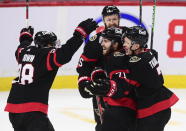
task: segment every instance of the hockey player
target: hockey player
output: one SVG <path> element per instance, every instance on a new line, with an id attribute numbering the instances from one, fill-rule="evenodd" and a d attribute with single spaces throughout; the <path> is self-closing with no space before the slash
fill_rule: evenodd
<path id="1" fill-rule="evenodd" d="M 91 80 L 93 81 L 93 85 L 91 87 L 87 87 L 87 91 L 88 89 L 94 95 L 103 97 L 104 102 L 105 104 L 105 108 L 103 113 L 102 116 L 103 121 L 101 126 L 101 130 L 104 131 L 134 131 L 136 116 L 135 118 L 136 112 L 136 104 L 133 90 L 129 87 L 127 82 L 123 82 L 123 78 L 125 78 L 128 71 L 127 66 L 128 56 L 126 56 L 124 51 L 122 49 L 122 43 L 121 38 L 124 31 L 125 30 L 123 30 L 119 28 L 109 28 L 105 30 L 101 33 L 102 38 L 103 36 L 101 44 L 103 48 L 104 62 L 104 66 L 103 66 L 104 70 L 102 69 L 99 68 L 94 70 L 91 75 Z M 105 75 L 106 74 L 104 79 L 104 71 L 105 69 Z M 106 78 L 107 75 L 110 78 Z"/>
<path id="2" fill-rule="evenodd" d="M 136 94 L 137 104 L 137 124 L 136 131 L 163 131 L 165 126 L 169 120 L 171 115 L 171 106 L 172 106 L 178 101 L 178 97 L 172 92 L 167 88 L 164 86 L 164 82 L 163 78 L 162 73 L 159 67 L 159 64 L 155 56 L 150 50 L 146 50 L 145 48 L 148 40 L 148 34 L 147 30 L 139 26 L 134 26 L 130 28 L 129 28 L 126 33 L 124 38 L 123 39 L 124 43 L 123 46 L 127 55 L 131 57 L 130 58 L 128 62 L 128 66 L 129 72 L 128 78 L 124 78 L 129 84 L 133 86 L 134 89 Z"/>
<path id="3" fill-rule="evenodd" d="M 93 97 L 93 106 L 95 118 L 96 123 L 97 123 L 96 127 L 96 131 L 100 131 L 99 126 L 101 122 L 100 121 L 98 109 L 96 100 L 94 95 L 93 95 L 88 92 L 87 93 L 86 87 L 91 85 L 90 75 L 94 68 L 94 67 L 98 67 L 102 65 L 102 57 L 103 59 L 102 48 L 100 42 L 100 36 L 101 32 L 90 38 L 90 39 L 86 44 L 84 48 L 84 50 L 79 60 L 78 66 L 77 67 L 77 71 L 79 74 L 78 83 L 79 87 L 79 91 L 82 97 L 85 98 L 89 98 Z M 102 13 L 103 21 L 105 25 L 105 28 L 114 27 L 118 27 L 120 22 L 120 13 L 119 9 L 115 6 L 105 6 L 103 9 Z"/>
<path id="4" fill-rule="evenodd" d="M 72 37 L 63 45 L 59 48 L 54 48 L 57 40 L 57 36 L 53 32 L 41 31 L 37 32 L 34 39 L 35 46 L 31 46 L 33 39 L 34 29 L 30 26 L 27 28 L 23 28 L 20 33 L 20 39 L 19 37 L 20 44 L 17 49 L 15 53 L 16 58 L 19 65 L 19 76 L 13 81 L 12 85 L 5 109 L 5 111 L 9 112 L 9 118 L 15 131 L 55 131 L 50 121 L 47 116 L 48 108 L 48 99 L 49 91 L 52 85 L 54 79 L 58 70 L 58 68 L 70 61 L 73 55 L 78 49 L 81 45 L 86 36 L 90 34 L 97 27 L 97 23 L 91 19 L 87 19 L 79 24 L 75 30 Z"/>

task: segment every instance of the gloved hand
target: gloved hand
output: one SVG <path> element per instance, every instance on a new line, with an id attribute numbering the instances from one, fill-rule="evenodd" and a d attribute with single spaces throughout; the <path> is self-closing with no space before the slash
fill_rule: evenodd
<path id="1" fill-rule="evenodd" d="M 80 37 L 83 37 L 85 39 L 91 32 L 95 30 L 98 26 L 96 22 L 97 21 L 95 21 L 91 18 L 90 18 L 86 20 L 81 22 L 75 30 L 75 31 L 73 35 Z"/>
<path id="2" fill-rule="evenodd" d="M 102 79 L 107 79 L 107 75 L 105 71 L 106 70 L 104 70 L 100 67 L 94 67 L 96 68 L 92 71 L 91 75 L 91 79 L 94 84 L 95 81 L 95 84 L 97 80 Z"/>
<path id="3" fill-rule="evenodd" d="M 20 34 L 24 33 L 22 32 L 27 32 L 31 35 L 33 36 L 34 32 L 34 28 L 31 26 L 21 29 Z"/>
<path id="4" fill-rule="evenodd" d="M 78 83 L 78 87 L 80 94 L 83 98 L 90 98 L 94 95 L 87 89 L 89 88 L 93 88 L 90 86 L 93 86 L 93 83 L 89 80 L 85 80 L 83 81 L 82 81 Z"/>
<path id="5" fill-rule="evenodd" d="M 98 79 L 100 80 L 96 80 L 96 82 L 92 83 L 95 85 L 91 86 L 91 88 L 89 87 L 86 89 L 90 90 L 91 93 L 95 95 L 107 97 L 111 97 L 117 92 L 117 88 L 116 84 L 113 80 L 105 79 Z"/>
<path id="6" fill-rule="evenodd" d="M 113 81 L 108 79 L 107 76 L 106 72 L 102 69 L 100 67 L 96 67 L 92 72 L 91 75 L 91 79 L 93 83 L 93 84 L 92 88 L 88 88 L 88 90 L 90 90 L 92 94 L 100 96 L 106 96 L 110 97 L 114 95 L 115 94 L 117 90 L 116 83 Z"/>
<path id="7" fill-rule="evenodd" d="M 27 41 L 31 43 L 33 40 L 34 28 L 31 26 L 21 29 L 20 34 L 19 40 L 21 44 L 23 41 Z"/>

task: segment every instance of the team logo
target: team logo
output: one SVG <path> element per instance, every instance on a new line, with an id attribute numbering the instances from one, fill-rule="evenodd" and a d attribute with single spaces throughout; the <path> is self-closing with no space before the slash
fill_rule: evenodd
<path id="1" fill-rule="evenodd" d="M 123 56 L 126 55 L 120 52 L 114 52 L 114 54 L 112 54 L 116 57 Z"/>
<path id="2" fill-rule="evenodd" d="M 97 37 L 97 35 L 95 35 L 91 37 L 90 40 L 90 41 L 94 41 Z"/>
<path id="3" fill-rule="evenodd" d="M 140 61 L 142 59 L 140 57 L 134 56 L 130 58 L 129 62 L 133 63 L 136 62 Z"/>

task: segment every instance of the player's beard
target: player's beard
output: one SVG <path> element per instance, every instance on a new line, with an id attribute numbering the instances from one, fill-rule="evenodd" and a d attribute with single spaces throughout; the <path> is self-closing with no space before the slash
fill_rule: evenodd
<path id="1" fill-rule="evenodd" d="M 112 45 L 108 48 L 107 49 L 103 49 L 103 55 L 109 55 L 115 51 L 116 51 L 113 46 L 113 44 L 110 44 Z"/>
<path id="2" fill-rule="evenodd" d="M 108 28 L 115 27 L 119 27 L 119 23 L 121 22 L 118 22 L 118 24 L 114 24 L 110 25 L 107 26 L 105 22 L 104 23 L 106 30 Z"/>

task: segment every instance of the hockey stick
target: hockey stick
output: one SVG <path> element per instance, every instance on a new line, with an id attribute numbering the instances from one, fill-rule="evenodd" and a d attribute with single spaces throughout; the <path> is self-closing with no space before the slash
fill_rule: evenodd
<path id="1" fill-rule="evenodd" d="M 93 85 L 97 85 L 96 79 L 97 80 L 102 80 L 106 78 L 107 78 L 107 74 L 106 73 L 103 69 L 99 67 L 95 67 L 95 70 L 94 68 L 91 74 L 91 79 L 93 83 Z M 102 125 L 103 121 L 103 114 L 105 106 L 103 99 L 103 97 L 101 96 L 95 95 L 93 99 L 95 98 L 97 106 L 97 109 L 99 113 L 96 115 L 99 115 L 100 122 Z"/>
<path id="2" fill-rule="evenodd" d="M 29 0 L 26 0 L 26 24 L 27 28 L 29 25 L 28 20 L 29 22 Z"/>
<path id="3" fill-rule="evenodd" d="M 157 0 L 153 0 L 154 4 L 153 7 L 152 20 L 151 34 L 151 40 L 150 45 L 150 49 L 153 49 L 153 44 L 154 30 L 155 18 L 156 8 L 156 4 Z"/>
<path id="4" fill-rule="evenodd" d="M 142 0 L 140 0 L 139 3 L 140 7 L 139 8 L 139 13 L 140 25 L 142 25 Z"/>
<path id="5" fill-rule="evenodd" d="M 103 118 L 102 115 L 103 117 L 103 113 L 104 109 L 103 111 L 104 107 L 103 109 L 101 101 L 103 101 L 103 98 L 100 96 L 96 96 L 96 100 L 98 108 L 100 119 L 101 125 L 103 121 Z"/>

